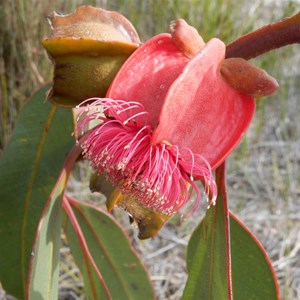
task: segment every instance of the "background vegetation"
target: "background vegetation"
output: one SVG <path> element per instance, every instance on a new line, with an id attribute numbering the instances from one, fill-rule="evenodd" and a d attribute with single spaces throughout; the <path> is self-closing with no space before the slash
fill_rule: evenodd
<path id="1" fill-rule="evenodd" d="M 275 95 L 258 100 L 258 110 L 253 124 L 242 143 L 229 160 L 228 169 L 229 202 L 232 210 L 237 213 L 258 236 L 270 255 L 278 275 L 284 299 L 300 299 L 300 208 L 300 124 L 299 120 L 300 108 L 300 62 L 299 45 L 273 51 L 252 62 L 262 66 L 279 81 L 281 88 Z M 108 1 L 102 0 L 51 0 L 47 1 L 29 0 L 0 1 L 0 155 L 8 141 L 22 106 L 31 94 L 44 83 L 52 80 L 52 66 L 40 44 L 41 39 L 50 34 L 50 29 L 45 17 L 51 12 L 70 13 L 80 5 L 93 5 L 122 13 L 133 23 L 143 40 L 167 30 L 169 21 L 176 18 L 183 18 L 196 27 L 205 40 L 215 36 L 228 43 L 241 35 L 266 24 L 290 15 L 299 10 L 300 4 L 298 0 L 283 1 L 269 0 L 243 1 L 227 0 L 147 0 Z M 182 220 L 177 216 L 163 229 L 159 236 L 149 241 L 141 242 L 136 240 L 135 230 L 128 226 L 128 231 L 133 243 L 141 254 L 150 270 L 151 277 L 160 299 L 179 299 L 186 279 L 184 255 L 187 242 L 193 229 L 203 214 L 203 208 L 198 216 L 192 220 Z M 61 267 L 61 299 L 83 299 L 80 275 L 73 262 L 66 245 L 62 250 L 63 261 Z M 99 196 L 91 195 L 88 190 L 88 168 L 84 164 L 72 179 L 71 191 L 81 199 L 85 198 L 98 201 Z"/>

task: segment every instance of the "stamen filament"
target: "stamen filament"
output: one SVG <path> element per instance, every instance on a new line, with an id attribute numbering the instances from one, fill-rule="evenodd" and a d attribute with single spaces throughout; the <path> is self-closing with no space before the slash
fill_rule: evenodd
<path id="1" fill-rule="evenodd" d="M 129 194 L 138 200 L 144 207 L 150 207 L 164 214 L 172 214 L 180 209 L 190 200 L 193 190 L 196 194 L 196 199 L 193 205 L 193 211 L 198 208 L 200 201 L 200 191 L 193 178 L 202 179 L 205 183 L 205 192 L 212 195 L 209 205 L 215 204 L 216 187 L 209 164 L 200 154 L 195 154 L 188 148 L 179 149 L 178 145 L 172 145 L 164 143 L 151 145 L 151 128 L 149 124 L 149 115 L 139 102 L 129 102 L 104 98 L 105 99 L 97 99 L 92 103 L 88 100 L 84 101 L 82 105 L 88 103 L 88 114 L 79 123 L 76 129 L 82 132 L 93 120 L 100 120 L 98 124 L 87 133 L 82 146 L 84 156 L 91 161 L 92 166 L 100 173 L 105 173 L 113 183 L 120 182 L 119 186 L 123 194 Z"/>

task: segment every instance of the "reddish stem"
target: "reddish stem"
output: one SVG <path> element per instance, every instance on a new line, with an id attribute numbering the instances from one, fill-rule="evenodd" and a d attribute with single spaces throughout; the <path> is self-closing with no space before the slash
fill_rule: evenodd
<path id="1" fill-rule="evenodd" d="M 300 43 L 300 12 L 295 15 L 289 18 L 283 20 L 263 27 L 255 31 L 245 35 L 239 38 L 228 45 L 226 49 L 226 58 L 236 57 L 240 57 L 246 59 L 250 59 L 258 56 L 273 49 L 279 48 L 287 45 L 296 43 Z"/>
<path id="2" fill-rule="evenodd" d="M 216 170 L 216 179 L 218 188 L 218 192 L 222 196 L 218 199 L 223 201 L 224 216 L 225 220 L 225 224 L 226 246 L 226 256 L 227 276 L 228 298 L 230 300 L 234 299 L 233 298 L 232 287 L 232 280 L 231 259 L 231 255 L 230 234 L 230 223 L 228 205 L 227 197 L 226 184 L 226 180 L 225 176 L 226 170 L 226 161 L 224 161 Z"/>
<path id="3" fill-rule="evenodd" d="M 102 275 L 95 262 L 89 250 L 86 240 L 79 224 L 69 202 L 68 197 L 66 194 L 63 198 L 63 207 L 65 211 L 68 216 L 71 223 L 74 229 L 82 250 L 86 264 L 88 265 L 88 261 L 91 263 L 101 283 L 108 298 L 108 299 L 112 299 L 111 295 Z"/>

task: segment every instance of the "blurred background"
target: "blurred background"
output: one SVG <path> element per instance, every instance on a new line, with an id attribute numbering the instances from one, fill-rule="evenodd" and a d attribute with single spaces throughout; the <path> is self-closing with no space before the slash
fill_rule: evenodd
<path id="1" fill-rule="evenodd" d="M 227 169 L 228 194 L 230 207 L 258 237 L 266 249 L 272 261 L 279 279 L 283 299 L 300 299 L 300 129 L 300 45 L 293 45 L 271 52 L 253 60 L 252 63 L 262 67 L 279 81 L 280 88 L 274 95 L 258 100 L 256 116 L 244 139 L 228 160 Z M 50 29 L 45 17 L 53 11 L 66 14 L 71 12 L 81 5 L 91 5 L 117 11 L 123 14 L 133 23 L 143 41 L 156 34 L 167 31 L 169 22 L 176 18 L 183 18 L 197 29 L 206 41 L 212 37 L 217 37 L 228 43 L 241 35 L 267 24 L 295 14 L 300 8 L 300 0 L 240 0 L 151 0 L 147 1 L 139 0 L 110 1 L 100 0 L 50 0 L 46 1 L 30 0 L 0 1 L 0 157 L 9 140 L 22 106 L 34 91 L 52 78 L 52 66 L 40 42 L 42 38 L 50 34 Z M 136 229 L 129 226 L 127 220 L 124 224 L 132 242 L 144 260 L 147 266 L 159 299 L 180 299 L 186 279 L 185 258 L 186 245 L 193 230 L 203 216 L 206 208 L 202 208 L 193 219 L 183 220 L 177 215 L 165 226 L 158 236 L 148 241 L 139 241 L 136 237 Z M 82 289 L 81 276 L 69 252 L 66 241 L 62 235 L 63 246 L 61 252 L 62 256 L 59 299 L 85 299 Z M 88 187 L 89 167 L 83 164 L 75 173 L 71 180 L 70 191 L 81 200 L 99 201 L 99 197 L 90 193 Z"/>

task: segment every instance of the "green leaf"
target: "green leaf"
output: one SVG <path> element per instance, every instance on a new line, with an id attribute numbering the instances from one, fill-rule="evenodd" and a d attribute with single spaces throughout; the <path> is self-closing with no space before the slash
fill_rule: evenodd
<path id="1" fill-rule="evenodd" d="M 188 278 L 182 299 L 201 299 L 205 300 L 216 299 L 220 300 L 227 299 L 231 299 L 230 259 L 229 234 L 229 225 L 224 173 L 225 169 L 224 164 L 216 171 L 216 179 L 218 187 L 218 196 L 216 201 L 216 205 L 211 207 L 207 212 L 205 217 L 193 233 L 188 245 L 187 260 Z"/>
<path id="2" fill-rule="evenodd" d="M 247 300 L 276 299 L 280 299 L 278 282 L 277 281 L 273 267 L 264 249 L 260 243 L 244 224 L 242 224 L 231 212 L 230 216 L 232 267 L 232 272 L 233 294 L 235 300 Z"/>
<path id="3" fill-rule="evenodd" d="M 232 295 L 235 300 L 245 300 L 280 299 L 278 283 L 271 263 L 265 251 L 260 243 L 244 224 L 240 221 L 230 212 L 230 235 L 226 230 L 228 214 L 226 212 L 227 203 L 224 177 L 220 177 L 220 169 L 217 172 L 217 181 L 219 192 L 216 206 L 209 209 L 205 217 L 195 230 L 191 238 L 188 246 L 187 261 L 187 266 L 189 275 L 182 299 L 230 299 L 230 295 L 227 291 L 231 288 L 230 275 L 230 267 L 231 265 Z M 228 249 L 230 244 L 230 252 Z M 231 259 L 229 256 L 231 252 Z"/>
<path id="4" fill-rule="evenodd" d="M 124 233 L 109 214 L 88 204 L 69 199 L 71 205 L 74 213 L 84 235 L 89 251 L 102 275 L 111 295 L 112 299 L 116 300 L 153 299 L 155 298 L 146 272 L 141 262 L 126 237 Z M 86 253 L 82 252 L 82 247 L 68 218 L 65 219 L 64 228 L 72 252 L 78 266 L 83 274 L 85 291 L 89 299 L 108 299 L 103 287 L 90 261 L 86 259 Z"/>
<path id="5" fill-rule="evenodd" d="M 5 290 L 19 298 L 24 299 L 31 251 L 38 223 L 45 204 L 53 187 L 66 155 L 74 142 L 71 136 L 72 128 L 72 118 L 71 111 L 58 109 L 45 101 L 45 94 L 50 86 L 45 86 L 35 94 L 31 100 L 27 103 L 22 111 L 17 125 L 11 140 L 0 161 L 0 238 L 1 242 L 0 253 L 0 280 Z"/>
<path id="6" fill-rule="evenodd" d="M 57 299 L 58 293 L 59 258 L 61 225 L 62 207 L 62 197 L 66 187 L 70 173 L 75 162 L 82 151 L 80 145 L 75 145 L 69 154 L 63 166 L 62 170 L 54 187 L 49 197 L 40 220 L 32 253 L 32 257 L 30 261 L 30 267 L 28 277 L 28 284 L 26 294 L 26 299 L 35 299 L 46 300 Z"/>
<path id="7" fill-rule="evenodd" d="M 28 282 L 26 294 L 26 299 L 47 300 L 57 299 L 58 290 L 59 268 L 59 260 L 60 240 L 61 228 L 62 206 L 62 197 L 68 181 L 69 175 L 76 160 L 82 151 L 80 145 L 75 145 L 69 154 L 65 162 L 59 177 L 49 197 L 40 220 L 32 253 L 32 257 L 30 263 L 30 267 L 28 277 Z"/>
<path id="8" fill-rule="evenodd" d="M 49 198 L 44 211 L 37 234 L 37 238 L 32 253 L 32 266 L 29 272 L 27 295 L 30 297 L 27 299 L 42 300 L 46 300 L 57 299 L 58 295 L 59 262 L 60 237 L 61 229 L 61 218 L 62 214 L 61 195 L 63 189 L 55 190 L 53 197 Z"/>

